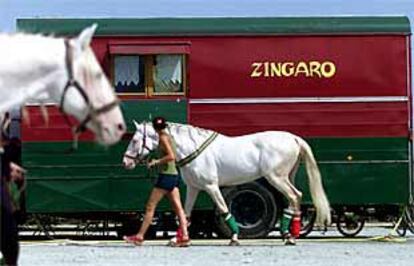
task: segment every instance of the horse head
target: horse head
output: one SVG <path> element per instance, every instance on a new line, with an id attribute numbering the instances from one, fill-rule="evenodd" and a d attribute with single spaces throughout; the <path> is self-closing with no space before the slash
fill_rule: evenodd
<path id="1" fill-rule="evenodd" d="M 141 162 L 148 156 L 150 152 L 156 148 L 157 142 L 157 135 L 152 127 L 145 122 L 140 124 L 135 121 L 133 121 L 136 128 L 136 132 L 134 134 L 128 146 L 123 158 L 123 166 L 127 169 L 132 169 L 136 167 L 136 164 Z"/>
<path id="2" fill-rule="evenodd" d="M 89 128 L 96 136 L 98 142 L 108 145 L 113 144 L 120 140 L 126 129 L 125 123 L 114 90 L 103 71 L 90 46 L 91 41 L 96 28 L 96 23 L 94 25 L 83 30 L 77 37 L 65 40 L 65 63 L 61 72 L 62 81 L 58 83 L 61 89 L 56 93 L 57 89 L 49 90 L 50 96 L 60 103 L 60 107 L 63 112 L 74 116 L 81 123 L 75 131 L 81 131 L 85 128 Z"/>

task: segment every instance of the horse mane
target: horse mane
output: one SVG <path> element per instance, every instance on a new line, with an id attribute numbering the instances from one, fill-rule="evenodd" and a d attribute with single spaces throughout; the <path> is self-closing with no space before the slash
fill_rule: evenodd
<path id="1" fill-rule="evenodd" d="M 215 133 L 215 131 L 208 129 L 202 128 L 188 124 L 182 124 L 178 123 L 168 122 L 168 125 L 170 128 L 171 129 L 175 128 L 177 132 L 178 131 L 186 131 L 186 133 L 189 133 L 189 131 L 195 131 L 201 135 L 209 135 L 213 133 Z"/>
<path id="2" fill-rule="evenodd" d="M 2 42 L 8 44 L 17 44 L 28 45 L 30 46 L 40 44 L 44 46 L 45 42 L 49 42 L 52 40 L 57 40 L 61 39 L 52 34 L 48 35 L 46 35 L 38 33 L 34 34 L 21 32 L 16 32 L 18 33 L 0 33 L 0 42 Z"/>
<path id="3" fill-rule="evenodd" d="M 194 143 L 198 143 L 201 141 L 203 141 L 214 133 L 215 133 L 215 131 L 208 129 L 202 128 L 188 124 L 184 124 L 171 122 L 167 122 L 167 131 L 174 136 L 179 137 L 187 138 L 192 140 Z M 144 122 L 141 124 L 146 124 L 144 125 L 152 128 L 152 123 L 150 122 Z"/>
<path id="4" fill-rule="evenodd" d="M 14 33 L 16 34 L 0 34 L 0 44 L 2 48 L 0 51 L 0 57 L 2 58 L 3 64 L 10 64 L 7 67 L 13 63 L 20 62 L 22 68 L 25 66 L 25 62 L 29 62 L 29 58 L 33 62 L 50 62 L 51 60 L 50 56 L 55 56 L 54 54 L 50 55 L 51 52 L 60 51 L 59 47 L 64 45 L 61 38 L 57 38 L 52 35 L 47 36 L 40 34 Z M 61 59 L 63 62 L 64 58 Z"/>

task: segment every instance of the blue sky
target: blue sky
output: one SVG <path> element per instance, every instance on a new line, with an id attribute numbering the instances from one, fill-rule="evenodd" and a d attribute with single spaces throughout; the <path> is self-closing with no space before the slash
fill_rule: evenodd
<path id="1" fill-rule="evenodd" d="M 409 16 L 411 21 L 414 22 L 414 0 L 135 0 L 48 0 L 0 0 L 0 31 L 15 32 L 15 18 L 26 17 L 52 17 L 56 18 L 71 17 L 191 17 L 224 16 L 321 16 L 344 15 L 404 15 Z"/>

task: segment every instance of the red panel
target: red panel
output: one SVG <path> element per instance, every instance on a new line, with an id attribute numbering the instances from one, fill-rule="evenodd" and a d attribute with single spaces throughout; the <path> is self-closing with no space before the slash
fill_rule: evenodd
<path id="1" fill-rule="evenodd" d="M 407 55 L 406 38 L 402 36 L 328 36 L 324 37 L 277 37 L 223 38 L 211 39 L 200 45 L 193 41 L 191 57 L 191 89 L 190 94 L 191 98 L 256 97 L 298 97 L 317 96 L 321 97 L 344 96 L 401 96 L 407 94 Z M 297 65 L 301 61 L 307 63 L 311 61 L 324 62 L 329 61 L 334 63 L 336 67 L 335 75 L 331 78 L 305 77 L 302 73 L 295 77 L 258 77 L 254 78 L 250 76 L 253 70 L 252 66 L 253 62 L 292 62 Z M 265 72 L 263 65 L 259 70 Z"/>
<path id="2" fill-rule="evenodd" d="M 114 43 L 125 45 L 129 43 L 133 46 L 140 42 L 158 45 L 165 43 L 183 43 L 191 45 L 191 53 L 188 58 L 190 98 L 256 97 L 295 97 L 374 96 L 402 96 L 407 95 L 408 58 L 407 37 L 391 35 L 368 35 L 364 36 L 231 36 L 187 37 L 99 37 L 94 40 L 93 47 L 100 61 L 109 69 L 109 60 L 105 60 L 109 54 L 109 46 Z M 272 64 L 289 62 L 297 66 L 301 61 L 310 68 L 310 62 L 332 62 L 336 69 L 335 74 L 329 78 L 319 77 L 315 74 L 311 77 L 299 72 L 297 76 L 251 77 L 254 63 L 267 63 Z M 263 64 L 260 69 L 265 72 Z"/>
<path id="3" fill-rule="evenodd" d="M 30 118 L 30 124 L 22 122 L 22 127 L 21 138 L 23 142 L 28 141 L 39 141 L 43 142 L 62 141 L 72 141 L 73 137 L 71 132 L 72 132 L 64 117 L 56 107 L 48 107 L 49 120 L 49 125 L 46 125 L 43 119 L 39 107 L 27 107 L 29 112 Z M 89 141 L 94 140 L 94 136 L 92 132 L 88 131 L 81 134 L 79 140 L 84 141 Z M 79 125 L 76 119 L 71 118 L 72 125 Z"/>
<path id="4" fill-rule="evenodd" d="M 230 135 L 239 135 L 268 130 L 277 130 L 288 131 L 306 137 L 369 137 L 408 136 L 408 108 L 407 103 L 296 103 L 292 104 L 190 104 L 190 111 L 191 115 L 189 122 L 192 124 L 216 130 L 222 133 Z"/>

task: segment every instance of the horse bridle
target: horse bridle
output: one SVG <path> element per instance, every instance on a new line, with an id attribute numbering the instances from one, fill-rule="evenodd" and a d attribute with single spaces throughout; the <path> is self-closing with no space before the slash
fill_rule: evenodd
<path id="1" fill-rule="evenodd" d="M 137 156 L 132 156 L 126 153 L 125 152 L 124 157 L 126 157 L 130 159 L 135 161 L 137 163 L 143 163 L 141 162 L 145 159 L 142 157 L 142 153 L 143 155 L 145 149 L 149 151 L 149 152 L 153 151 L 146 145 L 147 134 L 146 133 L 146 124 L 144 123 L 143 135 L 143 139 L 142 144 L 140 150 L 139 149 L 136 155 Z"/>
<path id="2" fill-rule="evenodd" d="M 60 102 L 60 110 L 64 115 L 66 122 L 71 126 L 69 127 L 74 128 L 74 133 L 80 133 L 86 130 L 86 124 L 91 121 L 96 121 L 97 116 L 104 113 L 108 112 L 119 105 L 119 100 L 117 99 L 99 108 L 95 108 L 92 104 L 84 88 L 80 84 L 74 77 L 73 70 L 73 54 L 72 50 L 70 46 L 69 39 L 65 39 L 64 42 L 66 50 L 65 59 L 65 63 L 67 71 L 68 76 L 68 80 L 63 90 Z M 84 100 L 87 106 L 88 110 L 87 116 L 80 123 L 77 127 L 73 127 L 69 119 L 67 114 L 64 109 L 65 97 L 68 91 L 71 87 L 75 88 L 80 94 Z M 101 128 L 99 128 L 99 132 L 102 132 Z M 98 126 L 101 127 L 101 126 L 98 122 Z"/>

